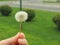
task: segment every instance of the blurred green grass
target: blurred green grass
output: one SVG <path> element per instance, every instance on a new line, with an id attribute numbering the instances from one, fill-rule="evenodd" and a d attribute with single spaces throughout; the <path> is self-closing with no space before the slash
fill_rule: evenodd
<path id="1" fill-rule="evenodd" d="M 9 1 L 7 0 L 0 0 L 1 1 Z"/>
<path id="2" fill-rule="evenodd" d="M 52 18 L 57 14 L 59 13 L 57 12 L 53 12 L 40 10 L 35 10 L 36 16 L 33 20 L 34 21 L 32 21 L 28 23 L 27 22 L 23 24 L 23 31 L 25 34 L 28 41 L 29 45 L 60 45 L 60 33 L 55 27 L 57 26 L 53 23 Z M 7 17 L 1 16 L 1 13 L 0 16 L 0 40 L 2 40 L 13 36 L 16 35 L 19 30 L 19 23 L 17 22 L 16 21 L 14 17 L 16 12 L 19 11 L 19 8 L 12 8 L 13 10 L 11 14 L 9 14 L 11 15 Z"/>
<path id="3" fill-rule="evenodd" d="M 17 1 L 15 0 L 0 0 L 1 1 Z"/>

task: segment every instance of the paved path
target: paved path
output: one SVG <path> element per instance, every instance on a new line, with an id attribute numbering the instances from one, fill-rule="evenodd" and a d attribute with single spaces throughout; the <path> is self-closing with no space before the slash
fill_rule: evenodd
<path id="1" fill-rule="evenodd" d="M 23 0 L 23 7 L 26 8 L 38 9 L 42 10 L 55 11 L 60 12 L 60 4 L 50 4 L 52 3 L 49 4 L 43 3 L 39 0 L 40 1 L 34 0 Z M 16 2 L 12 1 L 8 1 L 10 2 L 0 2 L 0 6 L 1 5 L 7 4 L 14 7 L 19 7 L 19 1 L 14 1 Z"/>

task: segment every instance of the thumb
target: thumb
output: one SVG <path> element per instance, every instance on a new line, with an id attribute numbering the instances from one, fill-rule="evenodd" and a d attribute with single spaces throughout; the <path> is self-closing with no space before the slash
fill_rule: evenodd
<path id="1" fill-rule="evenodd" d="M 16 43 L 18 39 L 18 37 L 20 33 L 19 33 L 13 37 L 0 41 L 0 44 L 3 45 L 7 45 Z"/>
<path id="2" fill-rule="evenodd" d="M 20 33 L 19 31 L 17 34 L 17 35 L 14 36 L 6 40 L 12 41 L 10 42 L 14 43 L 18 40 Z"/>

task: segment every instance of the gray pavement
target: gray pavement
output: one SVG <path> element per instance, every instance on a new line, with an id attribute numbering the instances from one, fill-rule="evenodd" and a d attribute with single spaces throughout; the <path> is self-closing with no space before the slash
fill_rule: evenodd
<path id="1" fill-rule="evenodd" d="M 55 4 L 49 3 L 51 4 L 47 3 L 44 3 L 40 0 L 36 1 L 38 0 L 23 0 L 23 1 L 22 5 L 23 3 L 23 8 L 30 8 L 35 9 L 46 10 L 51 11 L 60 12 L 60 4 L 57 4 L 53 3 Z M 6 5 L 4 4 L 9 5 L 15 7 L 19 7 L 19 1 L 10 1 L 8 2 L 0 2 L 0 5 Z"/>

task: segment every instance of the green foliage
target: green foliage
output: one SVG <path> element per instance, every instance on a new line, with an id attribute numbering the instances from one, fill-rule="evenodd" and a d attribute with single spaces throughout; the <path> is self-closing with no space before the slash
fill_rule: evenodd
<path id="1" fill-rule="evenodd" d="M 60 31 L 60 14 L 57 15 L 53 17 L 53 21 L 57 26 Z"/>
<path id="2" fill-rule="evenodd" d="M 10 16 L 8 15 L 12 12 L 12 8 L 11 7 L 7 5 L 4 5 L 0 7 L 0 11 L 3 16 Z"/>
<path id="3" fill-rule="evenodd" d="M 28 14 L 28 19 L 25 21 L 30 22 L 32 19 L 33 21 L 33 19 L 35 16 L 35 11 L 31 9 L 26 9 L 22 11 L 26 11 Z"/>

